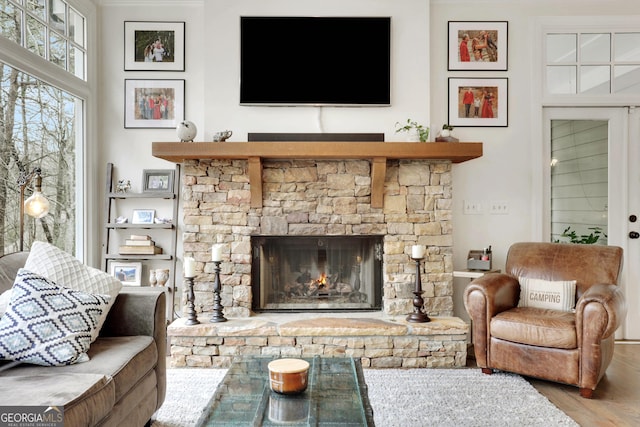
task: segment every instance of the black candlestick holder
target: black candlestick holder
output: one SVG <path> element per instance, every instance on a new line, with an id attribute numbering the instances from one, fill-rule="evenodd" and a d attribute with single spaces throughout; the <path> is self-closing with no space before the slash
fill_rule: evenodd
<path id="1" fill-rule="evenodd" d="M 422 289 L 421 278 L 420 263 L 423 258 L 412 258 L 416 263 L 416 274 L 415 289 L 413 292 L 414 296 L 413 300 L 414 312 L 407 316 L 406 321 L 416 323 L 421 323 L 430 322 L 431 320 L 428 316 L 424 311 L 423 307 L 424 303 L 422 296 L 423 291 Z"/>
<path id="2" fill-rule="evenodd" d="M 220 273 L 221 269 L 220 268 L 221 261 L 213 261 L 214 265 L 214 286 L 213 293 L 214 291 L 213 306 L 213 314 L 210 320 L 211 323 L 226 322 L 227 320 L 222 313 L 224 308 L 221 302 L 221 298 L 220 294 L 221 290 Z"/>
<path id="3" fill-rule="evenodd" d="M 184 277 L 187 285 L 187 306 L 186 313 L 187 315 L 185 323 L 187 325 L 193 325 L 200 324 L 197 318 L 195 308 L 195 297 L 193 288 L 194 282 L 193 277 Z"/>

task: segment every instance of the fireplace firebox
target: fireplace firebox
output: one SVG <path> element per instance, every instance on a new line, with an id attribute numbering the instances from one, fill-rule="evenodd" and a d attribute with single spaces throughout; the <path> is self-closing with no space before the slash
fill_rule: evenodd
<path id="1" fill-rule="evenodd" d="M 368 311 L 381 310 L 382 290 L 382 236 L 369 236 L 253 236 L 251 240 L 253 249 L 252 274 L 253 310 L 258 312 L 265 311 Z"/>

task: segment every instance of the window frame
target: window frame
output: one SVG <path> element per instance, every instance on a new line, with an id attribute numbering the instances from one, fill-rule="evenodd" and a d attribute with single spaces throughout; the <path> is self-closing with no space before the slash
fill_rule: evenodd
<path id="1" fill-rule="evenodd" d="M 88 260 L 97 262 L 100 250 L 99 246 L 100 232 L 98 204 L 90 195 L 98 192 L 88 192 L 93 188 L 98 188 L 98 178 L 87 173 L 87 165 L 94 163 L 91 159 L 96 157 L 96 147 L 89 141 L 95 141 L 97 117 L 97 111 L 92 100 L 97 73 L 95 55 L 90 54 L 96 51 L 96 7 L 90 2 L 82 2 L 78 0 L 65 0 L 69 5 L 85 18 L 85 44 L 86 48 L 85 69 L 86 80 L 80 79 L 70 72 L 21 46 L 12 40 L 0 36 L 0 62 L 17 69 L 64 91 L 79 99 L 81 104 L 76 110 L 77 127 L 76 142 L 76 199 L 77 203 L 76 214 L 76 257 L 83 261 Z"/>

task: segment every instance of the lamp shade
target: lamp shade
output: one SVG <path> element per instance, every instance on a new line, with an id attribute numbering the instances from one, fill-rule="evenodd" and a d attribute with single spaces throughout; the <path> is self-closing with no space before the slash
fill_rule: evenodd
<path id="1" fill-rule="evenodd" d="M 41 218 L 47 215 L 51 206 L 49 202 L 40 191 L 35 191 L 24 203 L 24 209 L 26 214 L 37 219 Z"/>

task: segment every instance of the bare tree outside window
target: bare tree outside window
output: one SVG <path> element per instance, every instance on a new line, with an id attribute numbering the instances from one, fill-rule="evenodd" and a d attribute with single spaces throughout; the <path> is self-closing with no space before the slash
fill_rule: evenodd
<path id="1" fill-rule="evenodd" d="M 4 64 L 0 64 L 0 248 L 0 254 L 18 251 L 20 239 L 19 230 L 19 189 L 17 182 L 22 173 L 30 173 L 35 166 L 42 169 L 42 191 L 51 204 L 50 213 L 41 219 L 25 218 L 25 251 L 29 248 L 34 240 L 47 241 L 70 253 L 75 253 L 76 207 L 75 187 L 76 117 L 77 99 L 65 92 Z M 26 188 L 25 198 L 31 194 L 33 187 Z"/>

